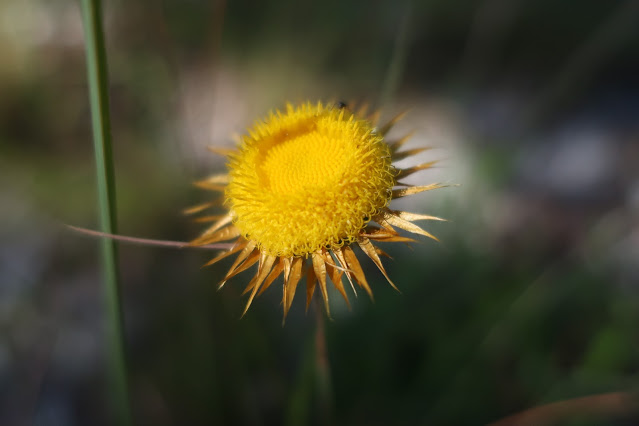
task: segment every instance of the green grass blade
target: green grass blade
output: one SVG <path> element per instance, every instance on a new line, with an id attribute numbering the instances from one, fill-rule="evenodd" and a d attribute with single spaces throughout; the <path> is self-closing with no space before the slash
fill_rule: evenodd
<path id="1" fill-rule="evenodd" d="M 112 234 L 117 232 L 116 223 L 115 186 L 111 144 L 106 54 L 104 42 L 100 0 L 81 0 L 82 16 L 86 39 L 85 44 L 92 124 L 97 177 L 98 197 L 101 231 Z M 109 352 L 109 369 L 110 393 L 115 414 L 115 425 L 130 425 L 131 421 L 128 392 L 127 373 L 125 358 L 123 317 L 120 302 L 120 291 L 118 279 L 117 243 L 111 239 L 103 238 L 101 244 L 105 306 L 107 325 L 107 344 Z"/>
<path id="2" fill-rule="evenodd" d="M 407 0 L 403 16 L 399 26 L 390 60 L 381 89 L 379 99 L 379 106 L 383 107 L 388 105 L 392 102 L 394 97 L 400 86 L 403 75 L 406 62 L 407 61 L 410 38 L 410 24 L 412 9 L 412 0 Z"/>

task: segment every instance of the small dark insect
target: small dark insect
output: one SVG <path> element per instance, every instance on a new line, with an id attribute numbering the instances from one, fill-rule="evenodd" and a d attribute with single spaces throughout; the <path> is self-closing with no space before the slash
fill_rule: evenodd
<path id="1" fill-rule="evenodd" d="M 336 107 L 339 109 L 349 108 L 346 102 L 340 101 L 336 103 Z"/>

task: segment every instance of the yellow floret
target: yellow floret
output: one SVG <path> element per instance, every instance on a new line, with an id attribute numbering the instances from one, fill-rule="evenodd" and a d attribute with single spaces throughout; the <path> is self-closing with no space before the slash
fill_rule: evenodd
<path id="1" fill-rule="evenodd" d="M 263 122 L 258 122 L 242 140 L 238 152 L 229 158 L 230 179 L 226 195 L 234 223 L 244 237 L 255 241 L 260 249 L 268 255 L 281 257 L 306 256 L 324 247 L 338 247 L 355 241 L 365 224 L 390 202 L 395 181 L 395 170 L 392 165 L 389 148 L 369 121 L 358 119 L 349 111 L 328 106 L 307 104 L 296 108 L 288 105 L 285 113 L 277 112 Z"/>

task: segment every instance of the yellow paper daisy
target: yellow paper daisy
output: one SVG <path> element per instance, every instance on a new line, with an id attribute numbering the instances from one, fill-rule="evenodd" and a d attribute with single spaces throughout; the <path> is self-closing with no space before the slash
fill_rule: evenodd
<path id="1" fill-rule="evenodd" d="M 283 305 L 285 318 L 290 308 L 298 283 L 306 274 L 306 303 L 307 309 L 317 283 L 329 315 L 327 276 L 349 304 L 342 278 L 345 274 L 354 292 L 356 283 L 372 297 L 372 292 L 353 247 L 357 246 L 371 259 L 394 288 L 379 257 L 388 255 L 372 242 L 411 242 L 416 240 L 399 235 L 395 228 L 436 239 L 432 235 L 413 223 L 418 220 L 443 220 L 433 216 L 391 210 L 388 205 L 394 199 L 442 187 L 438 184 L 415 186 L 400 183 L 401 179 L 415 172 L 431 167 L 434 161 L 403 169 L 395 168 L 391 162 L 417 154 L 427 147 L 397 152 L 409 137 L 387 142 L 384 137 L 400 116 L 380 128 L 376 128 L 377 116 L 365 117 L 364 109 L 355 114 L 342 104 L 328 105 L 307 103 L 296 107 L 288 104 L 285 112 L 276 111 L 263 121 L 259 121 L 240 138 L 237 150 L 211 150 L 227 156 L 229 173 L 210 177 L 195 184 L 206 189 L 223 192 L 223 196 L 214 201 L 189 209 L 189 213 L 200 212 L 222 203 L 228 207 L 228 213 L 221 216 L 205 216 L 199 220 L 214 222 L 192 245 L 203 245 L 236 239 L 232 247 L 206 263 L 211 265 L 228 256 L 238 255 L 221 283 L 220 288 L 231 278 L 257 264 L 257 271 L 244 291 L 250 294 L 244 313 L 248 310 L 255 296 L 265 291 L 279 276 L 283 275 Z"/>

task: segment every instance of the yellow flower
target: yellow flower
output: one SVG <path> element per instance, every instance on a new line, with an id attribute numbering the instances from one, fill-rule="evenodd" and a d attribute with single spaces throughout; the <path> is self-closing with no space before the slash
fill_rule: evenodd
<path id="1" fill-rule="evenodd" d="M 264 120 L 256 122 L 246 135 L 240 138 L 237 150 L 211 149 L 227 156 L 229 174 L 211 176 L 195 185 L 225 194 L 217 200 L 189 209 L 189 213 L 199 212 L 224 202 L 229 212 L 221 216 L 207 216 L 199 220 L 215 222 L 191 245 L 203 245 L 236 239 L 232 247 L 207 263 L 212 264 L 230 255 L 238 255 L 221 283 L 220 288 L 232 277 L 258 263 L 257 271 L 243 293 L 251 292 L 244 313 L 248 310 L 255 296 L 266 290 L 279 276 L 283 275 L 283 305 L 285 318 L 290 308 L 298 283 L 306 274 L 306 298 L 307 310 L 317 283 L 329 315 L 327 276 L 349 304 L 342 278 L 344 274 L 355 293 L 355 282 L 372 297 L 372 292 L 353 248 L 357 246 L 371 259 L 395 289 L 380 260 L 380 256 L 389 256 L 373 242 L 411 242 L 416 240 L 399 235 L 394 227 L 435 239 L 432 235 L 413 223 L 418 220 L 443 220 L 433 216 L 391 210 L 388 206 L 391 200 L 444 186 L 442 185 L 411 186 L 400 182 L 403 177 L 432 166 L 434 161 L 403 169 L 395 168 L 391 162 L 419 153 L 427 147 L 397 152 L 409 137 L 387 143 L 384 137 L 400 116 L 380 128 L 375 127 L 377 117 L 364 118 L 365 110 L 355 114 L 342 104 L 334 105 L 307 104 L 295 107 L 289 104 L 284 112 L 277 111 Z"/>

